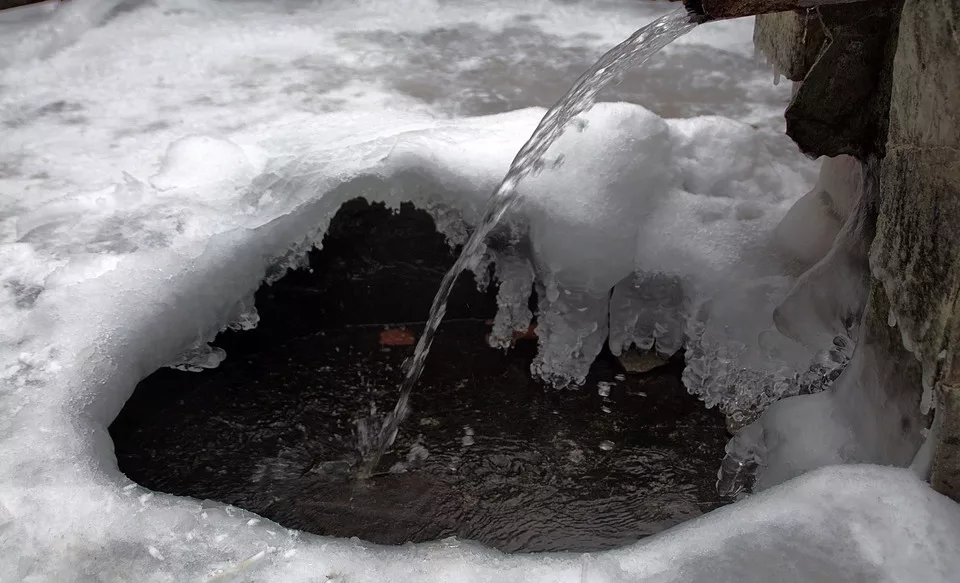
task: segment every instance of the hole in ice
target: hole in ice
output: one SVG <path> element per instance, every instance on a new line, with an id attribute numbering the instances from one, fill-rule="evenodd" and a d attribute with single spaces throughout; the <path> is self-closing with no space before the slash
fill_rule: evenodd
<path id="1" fill-rule="evenodd" d="M 164 368 L 142 381 L 110 429 L 121 471 L 149 489 L 235 504 L 288 526 L 317 533 L 394 544 L 455 536 L 475 540 L 505 551 L 596 550 L 621 546 L 722 505 L 714 490 L 715 470 L 727 439 L 723 418 L 716 410 L 707 410 L 679 384 L 680 362 L 641 376 L 625 375 L 608 351 L 601 355 L 581 391 L 556 391 L 532 379 L 529 370 L 537 345 L 527 334 L 507 353 L 489 347 L 485 337 L 496 308 L 495 290 L 479 291 L 470 277 L 461 277 L 422 382 L 413 398 L 413 409 L 383 467 L 393 471 L 362 483 L 353 479 L 357 461 L 356 420 L 370 416 L 372 403 L 381 414 L 393 407 L 404 358 L 413 352 L 411 337 L 419 331 L 439 280 L 456 257 L 427 214 L 406 204 L 397 214 L 358 199 L 345 204 L 330 225 L 322 250 L 310 253 L 310 269 L 295 272 L 256 293 L 260 322 L 255 330 L 222 333 L 213 344 L 227 353 L 218 367 L 197 373 Z"/>

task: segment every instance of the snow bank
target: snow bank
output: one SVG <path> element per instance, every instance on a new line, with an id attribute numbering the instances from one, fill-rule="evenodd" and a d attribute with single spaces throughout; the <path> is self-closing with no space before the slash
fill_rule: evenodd
<path id="1" fill-rule="evenodd" d="M 611 347 L 617 353 L 634 345 L 672 355 L 690 338 L 688 387 L 714 405 L 758 395 L 769 374 L 807 369 L 815 352 L 773 332 L 772 312 L 793 282 L 789 268 L 770 249 L 771 232 L 805 185 L 804 176 L 772 157 L 756 130 L 722 117 L 667 121 L 638 106 L 603 103 L 584 117 L 584 128 L 568 132 L 549 153 L 555 166 L 521 185 L 524 204 L 507 219 L 496 244 L 477 268 L 480 274 L 490 262 L 529 266 L 533 281 L 508 282 L 501 296 L 498 330 L 525 329 L 530 320 L 525 311 L 530 288 L 538 288 L 540 351 L 533 372 L 559 386 L 581 383 L 611 330 Z M 156 175 L 145 182 L 128 176 L 123 184 L 50 202 L 18 217 L 17 241 L 68 262 L 61 270 L 96 274 L 116 263 L 116 255 L 200 240 L 234 227 L 250 227 L 293 212 L 300 205 L 321 201 L 326 211 L 313 227 L 298 234 L 310 244 L 319 241 L 326 223 L 342 202 L 357 196 L 393 204 L 412 200 L 433 213 L 441 230 L 454 242 L 461 242 L 511 158 L 543 113 L 533 109 L 481 118 L 445 122 L 418 115 L 331 114 L 296 126 L 278 126 L 244 146 L 203 135 L 175 141 Z M 47 273 L 21 285 L 50 288 Z M 755 294 L 748 318 L 742 313 L 744 292 Z M 648 300 L 666 285 L 668 296 L 658 303 Z M 774 338 L 775 347 L 758 343 L 763 332 Z M 790 390 L 785 386 L 760 406 Z"/>
<path id="2" fill-rule="evenodd" d="M 455 208 L 467 225 L 477 217 L 487 194 L 543 110 L 528 110 L 495 116 L 446 122 L 420 117 L 331 115 L 310 126 L 279 129 L 256 144 L 238 145 L 214 138 L 187 138 L 172 145 L 158 175 L 144 182 L 132 178 L 108 190 L 65 198 L 21 217 L 23 243 L 4 251 L 53 259 L 46 276 L 21 283 L 20 290 L 38 285 L 40 291 L 16 294 L 8 271 L 9 301 L 23 304 L 3 357 L 2 434 L 0 445 L 0 545 L 13 560 L 0 567 L 3 580 L 55 580 L 78 576 L 125 577 L 134 572 L 143 581 L 205 580 L 234 573 L 267 581 L 303 581 L 326 575 L 352 581 L 377 580 L 389 573 L 392 580 L 499 580 L 694 581 L 709 571 L 715 580 L 768 581 L 772 574 L 798 581 L 844 572 L 853 580 L 882 573 L 894 581 L 925 571 L 933 582 L 955 566 L 941 548 L 960 535 L 960 517 L 955 506 L 895 469 L 843 468 L 817 474 L 684 527 L 681 531 L 620 551 L 588 556 L 506 557 L 465 543 L 449 542 L 390 549 L 297 534 L 230 507 L 146 492 L 118 472 L 106 428 L 140 378 L 213 337 L 218 330 L 249 313 L 249 297 L 263 280 L 278 277 L 314 245 L 341 202 L 359 195 L 393 204 L 410 199 L 429 209 Z M 632 104 L 605 104 L 586 115 L 587 128 L 567 139 L 566 163 L 528 183 L 531 212 L 545 229 L 585 220 L 630 222 L 620 262 L 606 256 L 611 275 L 594 290 L 637 268 L 644 216 L 625 216 L 623 208 L 605 218 L 598 183 L 625 202 L 633 179 L 616 165 L 644 164 L 649 128 L 654 161 L 690 147 L 688 139 L 713 132 L 719 120 L 665 121 Z M 709 166 L 686 169 L 677 163 L 648 196 L 683 205 L 696 217 L 706 207 L 713 221 L 694 221 L 697 230 L 716 222 L 729 228 L 763 219 L 771 229 L 790 203 L 746 181 L 717 198 L 681 189 L 699 184 L 733 184 L 726 164 L 721 177 L 708 180 Z M 584 264 L 563 253 L 564 239 L 547 240 L 558 246 L 533 252 L 537 276 L 589 293 L 594 277 Z M 898 550 L 902 538 L 922 525 L 927 534 L 906 553 Z M 653 222 L 660 208 L 675 216 L 675 205 L 632 206 Z M 741 264 L 743 253 L 731 253 L 730 269 L 759 270 L 764 262 Z M 917 522 L 906 523 L 890 504 L 908 507 Z M 711 262 L 680 246 L 695 268 Z M 667 241 L 655 240 L 660 249 L 651 262 L 672 251 Z M 522 231 L 526 220 L 523 209 L 509 220 Z M 517 268 L 516 259 L 497 264 L 501 272 Z M 749 221 L 735 210 L 750 201 Z M 699 274 L 688 270 L 677 274 L 690 280 Z M 758 566 L 745 569 L 736 557 Z M 868 486 L 873 498 L 858 493 Z"/>
<path id="3" fill-rule="evenodd" d="M 155 581 L 668 581 L 952 580 L 960 531 L 957 507 L 902 471 L 867 467 L 834 468 L 807 475 L 636 546 L 597 555 L 504 556 L 457 540 L 389 549 L 293 532 L 235 508 L 145 491 L 119 473 L 106 429 L 138 381 L 160 366 L 212 367 L 224 356 L 206 345 L 221 328 L 255 326 L 254 290 L 300 264 L 343 201 L 360 196 L 394 205 L 409 200 L 429 210 L 452 242 L 461 241 L 542 109 L 445 121 L 444 115 L 538 102 L 539 88 L 530 83 L 607 46 L 666 8 L 632 2 L 511 8 L 419 0 L 401 3 L 329 2 L 314 10 L 290 3 L 149 2 L 110 14 L 116 3 L 75 0 L 2 41 L 19 49 L 0 72 L 0 284 L 0 557 L 0 581 L 122 580 Z M 771 131 L 788 91 L 768 88 L 742 60 L 750 23 L 720 23 L 669 48 L 642 87 L 697 82 L 690 90 L 629 94 L 683 114 L 720 110 L 741 117 L 665 120 L 636 105 L 599 106 L 550 153 L 557 165 L 522 185 L 528 200 L 495 236 L 481 266 L 492 263 L 501 280 L 495 338 L 527 327 L 529 292 L 538 290 L 542 337 L 536 372 L 561 384 L 580 378 L 608 333 L 616 351 L 633 344 L 667 353 L 687 342 L 687 385 L 711 403 L 747 410 L 789 393 L 819 347 L 776 333 L 773 311 L 796 285 L 796 260 L 812 261 L 834 229 L 826 225 L 809 248 L 781 219 L 811 180 L 810 168 Z M 551 62 L 500 87 L 487 84 L 475 52 L 495 63 Z M 522 43 L 503 42 L 510 27 L 522 27 Z M 702 61 L 714 68 L 707 76 L 690 72 Z M 849 370 L 872 370 L 865 359 Z M 774 239 L 793 241 L 775 252 Z M 108 24 L 79 33 L 104 18 Z"/>
<path id="4" fill-rule="evenodd" d="M 437 117 L 553 101 L 569 84 L 538 83 L 563 71 L 580 71 L 610 44 L 671 7 L 630 1 L 593 4 L 492 2 L 481 10 L 470 4 L 416 0 L 403 3 L 327 2 L 321 8 L 295 3 L 223 3 L 213 0 L 165 0 L 114 6 L 109 1 L 77 0 L 59 7 L 49 19 L 31 18 L 8 29 L 24 37 L 56 33 L 60 49 L 15 56 L 0 73 L 0 122 L 5 127 L 0 149 L 0 189 L 10 211 L 0 216 L 0 233 L 9 259 L 1 308 L 10 321 L 20 320 L 43 289 L 113 269 L 121 256 L 262 222 L 281 215 L 328 187 L 345 196 L 370 188 L 400 191 L 377 196 L 398 199 L 425 175 L 442 184 L 433 198 L 422 197 L 445 234 L 458 241 L 531 122 L 493 130 L 467 122 L 434 139 L 476 146 L 459 158 L 435 145 L 396 151 L 389 187 L 368 176 L 349 186 L 332 186 L 340 177 L 371 163 L 357 150 L 338 159 L 330 149 L 309 150 L 313 142 L 345 145 L 369 142 L 370 156 L 386 155 L 392 146 L 386 137 L 428 127 Z M 631 72 L 614 94 L 682 115 L 721 110 L 760 127 L 757 131 L 728 120 L 671 123 L 668 149 L 674 178 L 682 182 L 659 213 L 646 218 L 646 237 L 628 232 L 614 244 L 610 237 L 596 242 L 621 253 L 604 277 L 620 274 L 613 305 L 584 298 L 557 303 L 548 297 L 578 286 L 550 280 L 557 256 L 549 237 L 591 216 L 576 214 L 575 197 L 567 197 L 568 212 L 538 219 L 533 205 L 526 211 L 531 221 L 509 235 L 523 245 L 529 227 L 544 235 L 537 258 L 508 247 L 490 251 L 498 269 L 519 277 L 501 290 L 498 338 L 530 321 L 524 298 L 537 286 L 554 306 L 542 314 L 579 313 L 585 301 L 594 312 L 578 326 L 610 328 L 616 347 L 653 344 L 670 353 L 682 344 L 689 314 L 700 312 L 674 274 L 641 276 L 655 282 L 636 291 L 629 281 L 635 269 L 659 269 L 658 245 L 671 247 L 661 258 L 684 262 L 679 271 L 714 270 L 713 259 L 729 260 L 765 234 L 786 201 L 800 192 L 812 169 L 780 133 L 779 111 L 790 91 L 770 86 L 749 59 L 750 20 L 704 26 L 669 47 L 638 76 Z M 566 332 L 544 346 L 541 375 L 564 383 L 581 376 L 605 330 L 588 339 L 585 353 Z M 195 147 L 194 168 L 178 170 L 181 189 L 238 170 L 234 185 L 250 195 L 222 189 L 180 195 L 161 164 L 189 164 Z M 199 339 L 171 362 L 189 367 L 214 365 L 220 358 Z M 105 24 L 78 36 L 59 23 L 67 17 Z M 709 403 L 733 403 L 735 383 L 719 382 Z M 331 112 L 399 112 L 404 114 L 365 117 L 316 119 Z M 576 182 L 597 206 L 599 193 L 616 184 Z M 613 141 L 621 168 L 631 149 L 640 151 L 640 134 L 633 145 Z M 254 146 L 273 139 L 271 169 Z M 583 150 L 604 143 L 600 130 L 584 134 Z M 637 301 L 652 296 L 664 304 L 648 313 Z M 573 152 L 581 158 L 573 168 L 588 168 L 597 155 Z M 447 155 L 446 169 L 417 156 Z M 676 226 L 687 238 L 672 236 L 667 219 L 687 221 Z M 675 211 L 696 206 L 701 215 L 686 218 Z M 690 382 L 695 391 L 708 395 L 708 382 Z M 350 141 L 354 123 L 372 124 Z M 470 185 L 449 186 L 442 172 Z M 561 362 L 571 350 L 578 353 L 568 368 Z M 621 232 L 633 228 L 624 220 L 614 223 Z M 164 161 L 160 155 L 172 143 L 178 144 Z M 241 215 L 226 199 L 241 200 Z M 298 137 L 277 134 L 298 127 Z M 618 186 L 621 197 L 628 197 L 629 185 Z M 210 167 L 211 160 L 223 160 L 224 168 Z"/>

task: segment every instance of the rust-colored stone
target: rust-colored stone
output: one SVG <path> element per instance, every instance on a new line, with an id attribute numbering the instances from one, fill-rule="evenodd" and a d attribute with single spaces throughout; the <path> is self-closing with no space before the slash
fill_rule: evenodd
<path id="1" fill-rule="evenodd" d="M 386 329 L 380 332 L 380 344 L 384 346 L 411 346 L 415 343 L 416 338 L 412 331 L 403 328 L 397 329 Z"/>
<path id="2" fill-rule="evenodd" d="M 536 330 L 537 328 L 535 324 L 531 324 L 527 329 L 522 331 L 514 330 L 513 335 L 514 342 L 519 340 L 532 339 L 537 339 L 537 334 Z"/>

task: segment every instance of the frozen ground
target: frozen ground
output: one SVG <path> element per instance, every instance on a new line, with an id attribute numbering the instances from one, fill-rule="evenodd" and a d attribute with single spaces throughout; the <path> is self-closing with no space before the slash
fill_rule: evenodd
<path id="1" fill-rule="evenodd" d="M 341 202 L 360 195 L 393 203 L 410 199 L 430 209 L 456 241 L 543 110 L 518 108 L 548 105 L 604 50 L 668 7 L 632 1 L 502 3 L 438 2 L 225 2 L 185 0 L 122 3 L 74 0 L 45 21 L 0 23 L 0 201 L 0 372 L 0 581 L 123 580 L 391 580 L 752 581 L 948 581 L 959 568 L 960 517 L 956 507 L 901 470 L 853 467 L 816 472 L 637 546 L 598 555 L 506 557 L 458 541 L 383 550 L 355 542 L 300 535 L 229 507 L 145 491 L 118 473 L 106 429 L 139 379 L 192 349 L 194 356 L 222 326 L 256 321 L 249 299 L 262 280 L 277 277 L 312 246 Z M 720 114 L 732 118 L 666 122 L 635 106 L 611 105 L 594 111 L 584 132 L 566 137 L 565 164 L 529 182 L 530 203 L 512 221 L 536 247 L 531 254 L 503 253 L 497 268 L 511 267 L 518 287 L 534 285 L 524 261 L 533 258 L 548 328 L 607 326 L 606 307 L 594 298 L 607 282 L 582 281 L 597 258 L 563 254 L 566 228 L 580 233 L 582 251 L 610 234 L 589 229 L 589 222 L 623 228 L 622 215 L 651 228 L 612 238 L 618 249 L 602 270 L 613 286 L 633 268 L 661 267 L 664 256 L 684 258 L 680 280 L 718 261 L 733 261 L 724 273 L 745 276 L 755 306 L 774 306 L 793 280 L 781 258 L 755 254 L 787 208 L 813 183 L 814 171 L 777 133 L 789 90 L 753 63 L 749 21 L 714 24 L 693 32 L 603 98 L 637 102 L 666 117 Z M 732 320 L 702 328 L 701 350 L 727 349 Z M 641 206 L 629 186 L 649 179 L 637 169 L 653 167 L 664 156 L 658 185 L 639 197 L 659 204 Z M 564 334 L 542 348 L 548 377 L 570 346 Z M 770 323 L 749 319 L 748 343 Z M 731 281 L 698 277 L 690 289 Z M 515 309 L 516 288 L 503 301 Z"/>

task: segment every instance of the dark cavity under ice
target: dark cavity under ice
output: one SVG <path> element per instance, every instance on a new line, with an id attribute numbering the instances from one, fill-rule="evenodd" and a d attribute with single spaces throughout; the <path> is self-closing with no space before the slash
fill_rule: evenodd
<path id="1" fill-rule="evenodd" d="M 219 367 L 198 373 L 165 368 L 144 379 L 110 428 L 121 471 L 149 489 L 231 503 L 288 526 L 312 532 L 389 544 L 457 537 L 475 540 L 505 551 L 591 551 L 621 546 L 721 506 L 714 489 L 715 469 L 727 438 L 722 416 L 686 392 L 680 383 L 681 361 L 641 376 L 623 375 L 616 360 L 605 350 L 592 368 L 585 387 L 561 392 L 531 378 L 530 364 L 536 353 L 535 340 L 520 340 L 507 353 L 489 347 L 486 339 L 496 308 L 495 289 L 480 291 L 470 276 L 458 282 L 432 358 L 412 402 L 413 412 L 381 467 L 394 470 L 362 483 L 353 479 L 358 460 L 355 420 L 392 409 L 403 360 L 412 353 L 413 346 L 385 346 L 379 341 L 384 327 L 419 331 L 438 282 L 456 256 L 426 213 L 405 204 L 399 213 L 355 199 L 336 215 L 320 250 L 310 253 L 310 269 L 295 272 L 256 293 L 260 322 L 255 330 L 225 332 L 213 343 L 228 355 Z"/>

